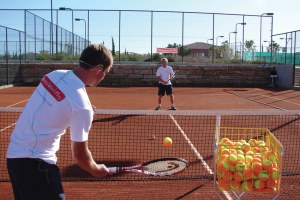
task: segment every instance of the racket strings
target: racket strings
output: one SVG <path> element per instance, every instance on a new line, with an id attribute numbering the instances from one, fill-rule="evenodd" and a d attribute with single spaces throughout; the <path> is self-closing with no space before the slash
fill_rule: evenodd
<path id="1" fill-rule="evenodd" d="M 152 173 L 159 174 L 168 174 L 170 175 L 175 174 L 184 170 L 187 166 L 188 165 L 184 162 L 177 160 L 169 160 L 165 161 L 160 161 L 152 163 L 150 163 L 144 166 L 144 170 Z"/>

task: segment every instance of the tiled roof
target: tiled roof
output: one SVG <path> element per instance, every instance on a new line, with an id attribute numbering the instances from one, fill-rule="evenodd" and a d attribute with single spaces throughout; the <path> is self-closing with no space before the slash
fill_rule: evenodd
<path id="1" fill-rule="evenodd" d="M 186 45 L 184 45 L 190 49 L 208 49 L 213 45 L 206 43 L 201 42 L 198 42 L 194 43 Z"/>

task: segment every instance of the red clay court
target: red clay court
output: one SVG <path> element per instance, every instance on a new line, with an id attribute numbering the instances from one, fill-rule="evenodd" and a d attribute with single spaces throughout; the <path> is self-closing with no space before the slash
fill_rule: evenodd
<path id="1" fill-rule="evenodd" d="M 156 156 L 162 157 L 178 155 L 188 159 L 190 166 L 185 172 L 179 175 L 174 179 L 150 179 L 144 180 L 143 176 L 127 175 L 101 181 L 95 180 L 82 172 L 74 166 L 65 166 L 62 161 L 71 159 L 68 137 L 62 138 L 62 146 L 67 146 L 58 154 L 60 167 L 65 178 L 64 185 L 67 199 L 199 199 L 219 199 L 214 190 L 214 185 L 212 172 L 214 168 L 213 149 L 215 123 L 216 119 L 212 112 L 248 111 L 254 113 L 267 111 L 282 112 L 282 115 L 272 115 L 263 117 L 257 116 L 223 116 L 221 125 L 259 127 L 269 128 L 283 144 L 285 148 L 283 167 L 284 176 L 282 176 L 281 189 L 278 199 L 298 199 L 299 189 L 299 164 L 300 160 L 297 145 L 300 140 L 299 131 L 300 124 L 299 115 L 284 115 L 290 111 L 300 110 L 300 91 L 290 90 L 276 90 L 272 88 L 184 88 L 174 88 L 175 102 L 178 111 L 169 111 L 174 118 L 173 122 L 169 116 L 162 114 L 170 107 L 168 97 L 163 98 L 163 109 L 157 112 L 161 116 L 153 118 L 154 113 L 146 117 L 146 121 L 142 120 L 139 114 L 131 115 L 96 115 L 95 117 L 98 121 L 93 126 L 90 139 L 91 143 L 91 148 L 96 160 L 105 162 L 112 165 L 117 163 L 126 164 L 126 162 L 152 159 Z M 157 104 L 157 87 L 98 87 L 87 89 L 92 103 L 100 111 L 115 110 L 111 112 L 134 112 L 138 110 L 149 111 L 153 110 Z M 0 107 L 24 107 L 35 87 L 12 87 L 0 90 L 1 97 L 0 102 Z M 0 199 L 13 199 L 12 189 L 9 182 L 0 182 Z M 165 133 L 171 134 L 175 146 L 167 150 L 160 144 L 160 138 L 163 138 Z M 271 195 L 246 194 L 242 199 L 251 199 L 255 198 L 270 199 Z M 182 138 L 182 134 L 186 135 L 196 149 L 201 152 L 200 159 L 198 154 L 192 151 L 190 146 Z M 198 116 L 180 116 L 182 111 L 203 113 Z M 1 161 L 5 155 L 5 148 L 1 147 Z M 234 195 L 230 194 L 223 197 L 227 199 L 235 199 Z M 174 125 L 174 121 L 180 125 L 181 134 Z M 96 138 L 98 132 L 103 135 L 100 140 Z M 5 165 L 0 165 L 0 171 L 5 171 Z M 152 139 L 154 134 L 157 139 Z M 97 143 L 92 142 L 97 139 Z"/>
<path id="2" fill-rule="evenodd" d="M 274 90 L 271 88 L 196 88 L 183 87 L 174 89 L 175 101 L 178 110 L 220 110 L 218 109 L 234 110 L 238 109 L 245 110 L 267 109 L 300 110 L 300 91 L 292 90 Z M 87 88 L 92 104 L 98 108 L 96 109 L 131 110 L 153 110 L 157 104 L 157 87 L 98 87 L 96 88 Z M 29 98 L 35 87 L 12 87 L 0 90 L 1 97 L 0 102 L 0 107 L 24 107 L 28 98 Z M 166 95 L 162 100 L 163 108 L 168 110 L 169 106 L 169 99 Z"/>

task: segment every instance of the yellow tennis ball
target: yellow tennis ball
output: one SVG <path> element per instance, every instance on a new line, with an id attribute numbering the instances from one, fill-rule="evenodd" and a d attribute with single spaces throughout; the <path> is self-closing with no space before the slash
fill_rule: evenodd
<path id="1" fill-rule="evenodd" d="M 163 146 L 167 147 L 171 147 L 173 142 L 172 143 L 172 139 L 169 137 L 165 137 L 163 141 Z"/>

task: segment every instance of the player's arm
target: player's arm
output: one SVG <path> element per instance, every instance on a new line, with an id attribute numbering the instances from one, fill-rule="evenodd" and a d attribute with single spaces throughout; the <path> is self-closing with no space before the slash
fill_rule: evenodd
<path id="1" fill-rule="evenodd" d="M 73 157 L 78 165 L 83 169 L 90 173 L 92 175 L 98 178 L 99 178 L 103 177 L 109 173 L 109 171 L 104 164 L 97 164 L 94 160 L 90 151 L 88 148 L 88 141 L 80 142 L 76 142 L 72 141 L 72 153 Z"/>

